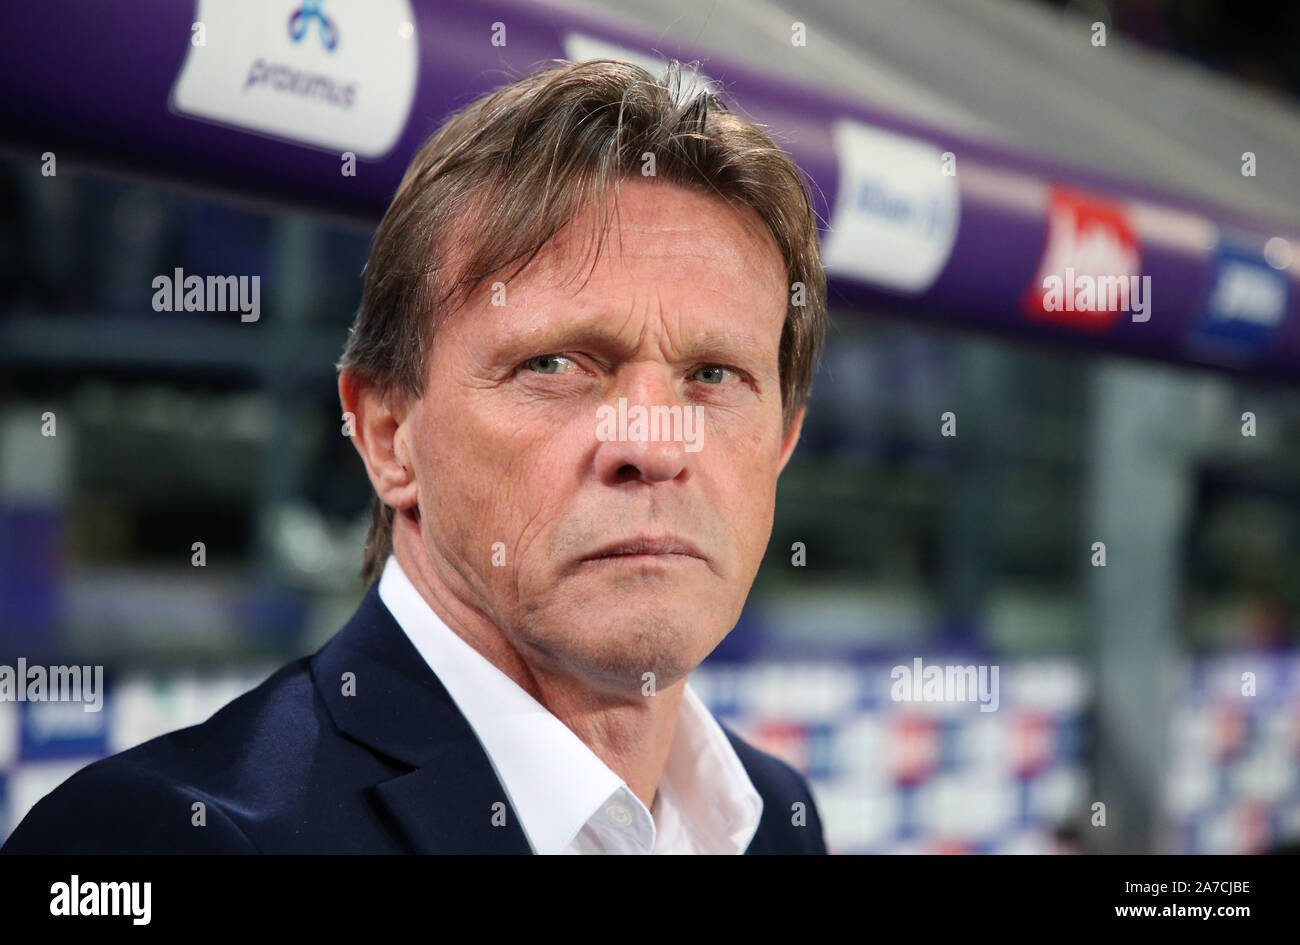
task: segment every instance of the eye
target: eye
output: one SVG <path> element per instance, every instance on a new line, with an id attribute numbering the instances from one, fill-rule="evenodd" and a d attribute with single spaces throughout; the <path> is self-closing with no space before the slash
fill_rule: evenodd
<path id="1" fill-rule="evenodd" d="M 524 364 L 528 369 L 541 374 L 556 374 L 562 372 L 562 365 L 566 364 L 572 367 L 576 367 L 575 363 L 570 359 L 560 355 L 548 354 L 531 358 Z"/>
<path id="2" fill-rule="evenodd" d="M 723 383 L 725 372 L 735 373 L 732 369 L 717 365 L 707 365 L 696 370 L 693 376 L 707 384 L 711 384 L 715 385 Z M 700 376 L 706 374 L 710 375 L 708 379 Z"/>

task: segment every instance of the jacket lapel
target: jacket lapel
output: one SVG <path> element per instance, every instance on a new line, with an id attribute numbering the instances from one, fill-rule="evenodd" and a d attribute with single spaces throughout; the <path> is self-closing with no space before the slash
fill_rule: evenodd
<path id="1" fill-rule="evenodd" d="M 377 582 L 372 585 L 350 622 L 311 659 L 313 679 L 337 728 L 371 748 L 413 769 L 374 786 L 377 803 L 404 834 L 409 847 L 417 853 L 532 853 L 504 789 L 472 727 L 379 598 Z"/>
<path id="2" fill-rule="evenodd" d="M 379 598 L 377 582 L 372 584 L 350 622 L 310 660 L 314 682 L 337 728 L 372 749 L 407 766 L 412 770 L 376 784 L 373 789 L 377 804 L 402 833 L 409 848 L 416 853 L 528 853 L 532 851 L 504 789 L 472 727 Z M 764 816 L 746 854 L 773 853 L 766 829 L 766 796 Z M 755 778 L 743 743 L 723 727 L 751 777 Z"/>

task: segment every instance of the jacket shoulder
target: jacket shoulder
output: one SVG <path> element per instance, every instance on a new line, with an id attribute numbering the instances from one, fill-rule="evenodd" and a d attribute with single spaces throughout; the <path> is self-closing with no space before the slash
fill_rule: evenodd
<path id="1" fill-rule="evenodd" d="M 76 773 L 34 806 L 0 850 L 4 854 L 218 853 L 253 853 L 258 851 L 219 804 L 164 771 L 127 757 L 128 752 L 94 762 Z"/>
<path id="2" fill-rule="evenodd" d="M 741 761 L 752 783 L 763 799 L 763 811 L 758 830 L 748 852 L 783 854 L 827 854 L 822 823 L 807 780 L 789 764 L 750 744 L 725 725 L 721 726 Z"/>
<path id="3" fill-rule="evenodd" d="M 204 723 L 174 731 L 85 766 L 36 804 L 0 849 L 4 853 L 250 853 L 259 852 L 234 813 L 239 807 L 237 771 L 293 763 L 292 754 L 275 748 L 312 742 L 304 728 L 313 725 L 309 704 L 313 692 L 304 659 L 283 667 L 254 689 L 226 704 Z"/>

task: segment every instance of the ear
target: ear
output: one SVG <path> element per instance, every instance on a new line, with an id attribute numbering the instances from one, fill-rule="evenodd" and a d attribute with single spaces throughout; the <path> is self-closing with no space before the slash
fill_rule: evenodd
<path id="1" fill-rule="evenodd" d="M 799 408 L 786 434 L 782 444 L 779 458 L 778 475 L 783 471 L 792 454 L 800 436 L 802 425 L 806 411 L 806 404 Z"/>
<path id="2" fill-rule="evenodd" d="M 365 466 L 368 477 L 377 496 L 386 504 L 398 510 L 410 508 L 418 504 L 418 487 L 408 445 L 410 411 L 400 396 L 387 398 L 348 370 L 342 370 L 339 375 L 338 389 L 345 422 L 351 420 L 351 439 Z"/>

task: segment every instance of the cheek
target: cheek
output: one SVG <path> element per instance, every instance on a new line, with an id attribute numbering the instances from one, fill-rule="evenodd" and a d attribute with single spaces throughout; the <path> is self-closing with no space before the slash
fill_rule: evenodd
<path id="1" fill-rule="evenodd" d="M 431 525 L 445 553 L 464 561 L 492 581 L 514 581 L 518 571 L 538 569 L 549 525 L 559 517 L 567 498 L 577 490 L 581 446 L 568 431 L 558 429 L 553 422 L 521 421 L 518 413 L 492 409 L 492 405 L 451 405 L 428 424 L 424 444 L 426 471 L 421 487 L 421 501 L 436 510 L 437 525 Z"/>
<path id="2" fill-rule="evenodd" d="M 742 502 L 747 498 L 751 504 L 760 505 L 774 498 L 781 444 L 774 423 L 739 423 L 713 431 L 712 443 L 705 441 L 699 455 L 729 486 L 728 492 Z"/>
<path id="3" fill-rule="evenodd" d="M 741 498 L 735 510 L 735 519 L 739 524 L 736 537 L 737 544 L 747 565 L 756 568 L 764 553 L 771 536 L 771 531 L 774 519 L 774 502 L 769 486 L 752 478 L 739 485 L 738 494 Z"/>
<path id="4" fill-rule="evenodd" d="M 726 536 L 725 545 L 729 547 L 734 576 L 757 571 L 770 539 L 774 515 L 779 446 L 774 437 L 751 428 L 729 440 L 714 439 L 712 453 L 707 444 L 701 452 L 700 480 L 709 515 Z"/>

